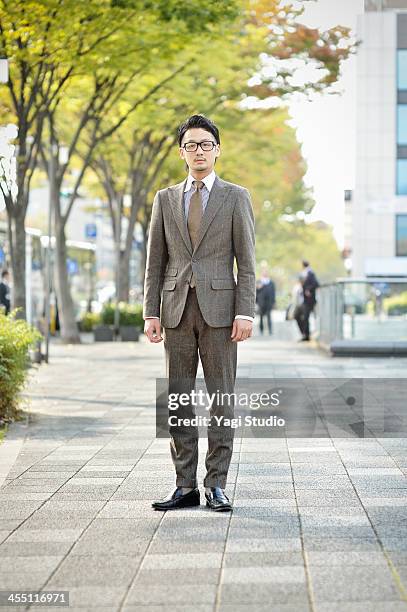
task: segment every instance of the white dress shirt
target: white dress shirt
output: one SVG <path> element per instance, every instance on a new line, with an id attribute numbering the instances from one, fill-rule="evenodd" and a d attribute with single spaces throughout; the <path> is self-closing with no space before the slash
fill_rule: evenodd
<path id="1" fill-rule="evenodd" d="M 203 207 L 203 211 L 205 211 L 209 198 L 210 193 L 216 178 L 216 174 L 214 170 L 211 173 L 202 179 L 201 179 L 204 184 L 204 186 L 201 191 L 202 201 Z M 184 190 L 184 206 L 185 218 L 187 219 L 189 210 L 189 206 L 191 197 L 195 190 L 192 184 L 196 179 L 190 174 L 188 174 Z M 234 319 L 241 319 L 248 320 L 252 322 L 255 320 L 252 317 L 244 315 L 236 315 Z M 159 319 L 159 317 L 145 317 L 145 321 L 147 319 Z"/>

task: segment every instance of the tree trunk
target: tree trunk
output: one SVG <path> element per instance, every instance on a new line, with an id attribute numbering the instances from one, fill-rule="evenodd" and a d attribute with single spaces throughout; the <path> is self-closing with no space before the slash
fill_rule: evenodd
<path id="1" fill-rule="evenodd" d="M 147 251 L 148 233 L 147 228 L 143 223 L 142 227 L 143 235 L 142 255 L 141 268 L 142 272 L 142 276 L 141 283 L 144 288 L 145 274 L 147 259 Z"/>
<path id="2" fill-rule="evenodd" d="M 13 285 L 12 298 L 13 308 L 21 308 L 18 318 L 25 318 L 26 314 L 26 240 L 24 214 L 19 214 L 22 208 L 17 204 L 16 209 L 18 213 L 12 216 L 8 215 L 9 233 L 9 237 L 12 242 L 10 246 L 11 263 L 13 280 Z"/>
<path id="3" fill-rule="evenodd" d="M 66 245 L 65 230 L 61 222 L 56 214 L 55 233 L 56 242 L 55 247 L 55 280 L 61 335 L 62 340 L 67 343 L 80 343 L 80 338 L 75 318 L 75 312 L 74 303 L 72 299 L 69 282 L 67 266 L 67 250 Z"/>
<path id="4" fill-rule="evenodd" d="M 129 302 L 130 280 L 130 253 L 128 253 L 126 248 L 126 250 L 122 251 L 120 256 L 120 260 L 119 273 L 120 277 L 119 288 L 120 288 L 119 295 L 119 301 Z"/>

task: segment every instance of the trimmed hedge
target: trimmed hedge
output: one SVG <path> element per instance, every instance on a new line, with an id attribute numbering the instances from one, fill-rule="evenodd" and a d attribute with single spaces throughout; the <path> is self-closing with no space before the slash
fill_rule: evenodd
<path id="1" fill-rule="evenodd" d="M 92 332 L 95 326 L 99 325 L 101 322 L 101 315 L 98 313 L 90 313 L 86 312 L 82 317 L 80 321 L 80 327 L 81 331 L 86 332 Z"/>
<path id="2" fill-rule="evenodd" d="M 384 300 L 384 308 L 387 312 L 389 316 L 396 316 L 403 315 L 407 314 L 407 290 L 397 295 L 392 296 Z"/>
<path id="3" fill-rule="evenodd" d="M 144 325 L 143 314 L 143 308 L 142 304 L 130 304 L 123 302 L 119 302 L 119 326 L 133 326 L 142 329 Z M 113 325 L 114 323 L 115 304 L 106 304 L 101 313 L 101 322 L 105 325 Z"/>
<path id="4" fill-rule="evenodd" d="M 37 341 L 41 339 L 41 334 L 24 320 L 16 319 L 16 311 L 13 311 L 8 317 L 0 312 L 0 418 L 3 420 L 12 420 L 16 417 L 19 401 L 19 395 L 27 382 L 29 361 L 29 350 Z"/>

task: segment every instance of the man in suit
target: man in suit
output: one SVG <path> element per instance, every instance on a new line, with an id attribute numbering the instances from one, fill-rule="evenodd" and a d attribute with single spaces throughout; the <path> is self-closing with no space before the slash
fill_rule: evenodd
<path id="1" fill-rule="evenodd" d="M 9 275 L 8 270 L 3 270 L 1 275 L 0 290 L 0 307 L 3 307 L 6 315 L 8 315 L 10 311 L 11 305 L 10 298 Z"/>
<path id="2" fill-rule="evenodd" d="M 259 309 L 260 322 L 259 329 L 262 336 L 264 332 L 264 316 L 267 321 L 269 335 L 272 335 L 272 324 L 271 311 L 274 307 L 275 303 L 275 286 L 274 281 L 270 278 L 267 266 L 263 264 L 261 275 L 256 288 L 256 302 Z"/>
<path id="3" fill-rule="evenodd" d="M 236 374 L 237 343 L 251 337 L 255 310 L 255 250 L 254 217 L 249 193 L 246 188 L 221 180 L 213 170 L 220 153 L 219 130 L 214 123 L 202 115 L 194 115 L 181 125 L 178 131 L 179 153 L 189 171 L 187 178 L 179 184 L 158 191 L 154 200 L 150 225 L 144 290 L 144 306 L 145 332 L 151 343 L 164 341 L 169 391 L 191 392 L 194 388 L 198 364 L 198 352 L 201 360 L 208 393 L 233 393 Z M 218 401 L 210 409 L 211 425 L 208 429 L 208 448 L 205 461 L 206 473 L 204 481 L 206 504 L 215 511 L 230 511 L 233 506 L 224 492 L 233 448 L 233 429 L 225 425 L 214 425 L 213 416 L 233 417 L 233 406 Z M 197 483 L 198 432 L 196 427 L 170 427 L 170 450 L 176 473 L 176 489 L 165 498 L 152 504 L 155 509 L 164 510 L 199 505 L 200 495 Z M 194 411 L 191 403 L 178 409 L 176 413 L 184 418 L 193 418 Z M 238 270 L 236 283 L 233 274 L 234 259 Z"/>
<path id="4" fill-rule="evenodd" d="M 303 291 L 303 302 L 298 310 L 296 318 L 302 337 L 299 341 L 309 341 L 310 339 L 309 321 L 310 315 L 314 308 L 316 303 L 316 290 L 319 286 L 319 283 L 315 274 L 307 260 L 302 261 L 303 270 L 301 274 L 301 280 Z"/>

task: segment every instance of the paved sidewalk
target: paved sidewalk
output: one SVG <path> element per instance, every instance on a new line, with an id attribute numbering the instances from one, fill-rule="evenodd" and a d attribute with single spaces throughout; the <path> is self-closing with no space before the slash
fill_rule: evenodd
<path id="1" fill-rule="evenodd" d="M 70 590 L 70 610 L 232 611 L 321 612 L 397 612 L 407 609 L 407 439 L 236 439 L 227 492 L 234 499 L 234 514 L 215 514 L 204 507 L 164 513 L 153 512 L 150 501 L 166 494 L 175 484 L 167 440 L 154 439 L 154 378 L 164 375 L 163 345 L 148 345 L 143 337 L 142 342 L 52 347 L 50 366 L 43 365 L 30 385 L 31 425 L 14 425 L 5 443 L 21 444 L 21 450 L 0 491 L 0 589 Z M 283 323 L 277 325 L 275 338 L 255 337 L 239 346 L 239 376 L 262 377 L 403 377 L 407 371 L 406 359 L 332 359 L 308 345 L 295 345 Z M 206 440 L 202 440 L 199 477 L 202 484 Z M 25 609 L 15 606 L 0 609 Z"/>

